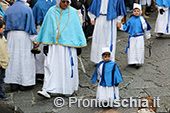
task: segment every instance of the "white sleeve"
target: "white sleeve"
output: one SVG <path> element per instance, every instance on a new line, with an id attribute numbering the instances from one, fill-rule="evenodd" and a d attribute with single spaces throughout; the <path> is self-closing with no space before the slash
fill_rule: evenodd
<path id="1" fill-rule="evenodd" d="M 151 37 L 150 31 L 148 30 L 147 29 L 147 24 L 143 17 L 140 17 L 143 29 L 144 30 L 145 38 L 148 39 Z"/>
<path id="2" fill-rule="evenodd" d="M 90 20 L 93 20 L 97 17 L 95 15 L 88 11 L 88 15 L 90 18 Z"/>
<path id="3" fill-rule="evenodd" d="M 117 17 L 117 22 L 121 22 L 122 18 L 123 20 L 123 15 L 121 15 Z"/>
<path id="4" fill-rule="evenodd" d="M 123 24 L 121 24 L 121 27 L 119 29 L 122 31 L 124 31 L 123 26 Z"/>
<path id="5" fill-rule="evenodd" d="M 32 42 L 37 43 L 35 41 L 38 35 L 30 35 L 30 38 Z"/>

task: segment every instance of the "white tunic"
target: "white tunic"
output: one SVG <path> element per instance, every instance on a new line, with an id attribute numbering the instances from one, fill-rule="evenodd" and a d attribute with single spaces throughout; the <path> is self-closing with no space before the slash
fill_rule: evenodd
<path id="1" fill-rule="evenodd" d="M 114 92 L 117 100 L 118 98 L 119 100 L 119 88 L 114 86 L 109 86 L 103 87 L 105 86 L 100 86 L 100 80 L 98 86 L 97 88 L 96 99 L 100 101 L 99 102 L 105 101 L 109 102 L 114 100 Z M 101 76 L 102 74 L 102 70 L 103 64 L 101 64 L 97 71 L 99 81 L 100 79 L 101 80 L 100 74 Z"/>
<path id="2" fill-rule="evenodd" d="M 45 92 L 56 93 L 67 94 L 71 94 L 76 90 L 78 90 L 79 79 L 78 78 L 78 70 L 77 55 L 76 48 L 70 48 L 72 56 L 69 52 L 69 47 L 58 45 L 50 45 L 49 47 L 49 51 L 47 56 L 45 56 L 45 60 L 44 64 L 45 68 L 44 67 L 45 75 L 44 82 L 42 90 L 47 91 Z M 71 55 L 73 58 L 74 65 L 73 68 L 73 78 L 71 78 Z"/>
<path id="3" fill-rule="evenodd" d="M 35 61 L 36 59 L 36 73 L 39 74 L 44 74 L 44 57 L 43 48 L 43 44 L 39 44 L 41 45 L 37 48 L 41 50 L 41 53 L 40 54 L 36 54 Z M 39 24 L 37 27 L 37 33 L 39 33 L 40 29 L 41 26 Z"/>
<path id="4" fill-rule="evenodd" d="M 31 49 L 33 48 L 33 42 L 31 41 L 32 35 L 29 35 L 27 32 L 23 31 L 10 31 L 7 33 L 8 47 L 8 48 L 10 56 L 10 60 L 9 65 L 6 71 L 5 83 L 10 83 L 22 85 L 22 86 L 26 86 L 35 85 L 35 63 L 34 54 L 31 53 Z"/>
<path id="5" fill-rule="evenodd" d="M 144 62 L 144 37 L 142 36 L 138 36 L 140 37 L 131 37 L 130 40 L 130 46 L 128 50 L 128 64 L 143 64 Z"/>
<path id="6" fill-rule="evenodd" d="M 170 13 L 169 15 L 170 11 L 169 13 L 169 8 L 164 7 L 158 7 L 158 15 L 157 18 L 155 26 L 155 33 L 157 33 L 170 34 L 170 17 L 169 17 L 169 21 L 168 19 L 168 15 L 169 16 L 170 16 Z M 166 11 L 162 14 L 160 14 L 160 10 L 159 9 L 162 9 L 163 8 L 164 11 Z M 167 30 L 167 25 L 169 28 L 168 32 Z"/>
<path id="7" fill-rule="evenodd" d="M 94 30 L 93 34 L 91 50 L 91 54 L 90 58 L 92 62 L 97 63 L 99 63 L 102 59 L 101 54 L 102 56 L 102 48 L 105 47 L 110 47 L 111 43 L 112 43 L 113 45 L 113 49 L 111 55 L 112 53 L 111 57 L 111 60 L 115 61 L 116 42 L 117 34 L 117 28 L 116 24 L 119 20 L 120 23 L 123 16 L 119 16 L 118 18 L 114 19 L 113 20 L 113 41 L 111 42 L 111 20 L 107 21 L 107 16 L 100 15 L 97 19 L 92 13 L 88 12 L 88 14 L 91 20 L 95 20 L 93 19 L 96 18 Z M 102 3 L 101 4 L 100 13 L 103 14 L 107 14 L 108 0 L 101 0 Z"/>

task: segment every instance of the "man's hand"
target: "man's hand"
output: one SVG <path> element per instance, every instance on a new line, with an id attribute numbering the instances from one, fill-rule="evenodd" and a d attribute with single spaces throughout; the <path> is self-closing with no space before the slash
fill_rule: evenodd
<path id="1" fill-rule="evenodd" d="M 0 64 L 0 69 L 2 67 Z"/>
<path id="2" fill-rule="evenodd" d="M 36 48 L 39 47 L 40 43 L 38 42 L 34 44 L 36 45 L 35 46 Z"/>
<path id="3" fill-rule="evenodd" d="M 121 28 L 121 22 L 117 22 L 117 24 L 116 24 L 118 28 Z"/>
<path id="4" fill-rule="evenodd" d="M 91 20 L 91 24 L 94 25 L 95 25 L 95 21 L 93 20 Z"/>

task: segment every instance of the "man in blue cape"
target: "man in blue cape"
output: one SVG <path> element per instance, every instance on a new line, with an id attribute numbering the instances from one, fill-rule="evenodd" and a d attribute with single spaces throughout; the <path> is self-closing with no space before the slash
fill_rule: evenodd
<path id="1" fill-rule="evenodd" d="M 6 75 L 5 82 L 10 84 L 12 92 L 13 91 L 15 91 L 19 89 L 21 90 L 25 90 L 27 87 L 35 85 L 35 62 L 34 55 L 30 52 L 33 46 L 33 43 L 36 37 L 37 32 L 36 31 L 35 24 L 31 8 L 26 5 L 25 6 L 26 0 L 17 0 L 12 6 L 7 9 L 3 18 L 6 24 L 5 30 L 7 33 L 8 48 L 10 55 L 10 59 L 9 66 L 6 71 Z"/>
<path id="2" fill-rule="evenodd" d="M 121 20 L 123 17 L 123 15 L 126 15 L 126 11 L 125 7 L 124 0 L 93 0 L 93 1 L 91 5 L 88 10 L 89 10 L 88 14 L 91 20 L 91 24 L 93 25 L 95 24 L 92 41 L 91 53 L 90 60 L 95 63 L 100 63 L 98 62 L 102 60 L 101 56 L 102 48 L 105 47 L 110 47 L 110 52 L 112 53 L 111 60 L 115 61 L 116 42 L 117 34 L 117 29 L 116 24 L 121 24 Z M 95 19 L 96 17 L 96 21 Z"/>
<path id="3" fill-rule="evenodd" d="M 37 28 L 37 32 L 39 32 L 41 25 L 47 12 L 49 8 L 55 5 L 56 5 L 56 0 L 38 0 L 34 6 L 32 10 L 33 10 L 34 20 L 35 18 L 35 23 Z M 44 72 L 44 55 L 42 51 L 43 51 L 43 45 L 39 45 L 41 46 L 37 48 L 41 50 L 41 53 L 40 54 L 36 54 L 36 78 L 38 78 L 37 80 L 41 79 L 40 80 L 45 76 L 43 76 Z"/>

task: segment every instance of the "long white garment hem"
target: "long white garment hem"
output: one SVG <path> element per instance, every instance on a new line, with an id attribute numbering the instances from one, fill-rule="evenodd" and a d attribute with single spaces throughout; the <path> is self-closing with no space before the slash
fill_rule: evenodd
<path id="1" fill-rule="evenodd" d="M 170 16 L 169 14 L 170 12 L 169 13 L 169 8 L 162 7 L 158 7 L 158 9 L 159 9 L 163 8 L 165 12 L 162 14 L 160 14 L 160 10 L 158 10 L 158 14 L 157 19 L 155 25 L 155 31 L 153 32 L 158 33 L 162 33 L 168 35 L 170 34 L 170 17 L 168 22 L 168 16 Z M 167 24 L 169 26 L 169 30 L 167 32 Z"/>
<path id="2" fill-rule="evenodd" d="M 10 61 L 8 67 L 6 71 L 5 83 L 10 83 L 17 84 L 25 86 L 35 85 L 35 63 L 34 54 L 31 53 L 31 49 L 33 48 L 33 44 L 31 40 L 30 39 L 30 35 L 24 31 L 9 31 L 7 35 L 8 47 L 9 52 L 10 56 Z"/>
<path id="3" fill-rule="evenodd" d="M 111 21 L 107 21 L 106 18 L 106 16 L 99 16 L 96 20 L 93 36 L 92 41 L 91 51 L 91 55 L 90 57 L 91 61 L 95 63 L 99 63 L 102 59 L 102 48 L 105 47 L 109 47 L 110 49 L 111 41 Z M 113 22 L 113 38 L 112 42 L 113 46 L 113 49 L 111 53 L 111 60 L 115 61 L 115 56 L 116 46 L 117 30 L 116 24 L 117 20 L 118 19 L 114 19 Z"/>
<path id="4" fill-rule="evenodd" d="M 73 78 L 71 78 L 71 57 L 69 51 L 69 47 L 58 45 L 49 45 L 49 51 L 47 56 L 45 56 L 45 60 L 44 64 L 45 68 L 44 67 L 45 75 L 44 82 L 42 90 L 46 91 L 46 92 L 64 94 L 71 94 L 76 90 L 78 90 L 79 79 L 78 78 L 78 70 L 77 55 L 76 48 L 70 48 L 73 59 L 74 64 L 73 69 Z"/>
<path id="5" fill-rule="evenodd" d="M 140 37 L 131 37 L 130 40 L 130 46 L 128 50 L 128 64 L 143 64 L 144 62 L 144 37 L 142 36 L 138 36 Z"/>
<path id="6" fill-rule="evenodd" d="M 119 88 L 114 86 L 107 86 L 105 87 L 98 85 L 97 89 L 96 98 L 99 102 L 103 102 L 104 101 L 108 102 L 112 101 L 112 103 L 114 99 L 115 101 L 114 96 L 114 94 L 115 92 L 116 100 L 118 99 L 119 101 Z"/>

